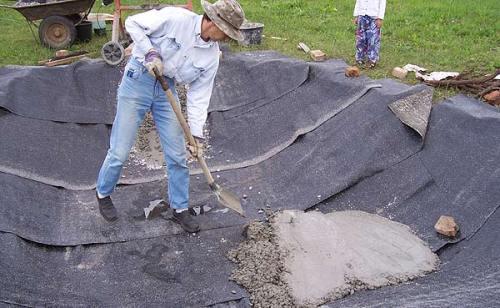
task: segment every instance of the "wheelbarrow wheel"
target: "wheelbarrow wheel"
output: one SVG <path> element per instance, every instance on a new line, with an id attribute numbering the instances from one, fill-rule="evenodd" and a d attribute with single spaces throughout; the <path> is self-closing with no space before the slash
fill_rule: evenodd
<path id="1" fill-rule="evenodd" d="M 102 49 L 101 50 L 101 54 L 106 63 L 110 64 L 111 65 L 116 65 L 118 64 L 124 59 L 125 53 L 123 46 L 119 43 L 118 42 L 110 41 L 103 45 Z"/>
<path id="2" fill-rule="evenodd" d="M 50 16 L 44 19 L 43 19 L 39 27 L 39 37 L 42 44 L 49 47 L 56 49 L 60 49 L 68 46 L 72 44 L 76 38 L 77 34 L 76 28 L 72 20 L 66 17 L 62 16 Z"/>

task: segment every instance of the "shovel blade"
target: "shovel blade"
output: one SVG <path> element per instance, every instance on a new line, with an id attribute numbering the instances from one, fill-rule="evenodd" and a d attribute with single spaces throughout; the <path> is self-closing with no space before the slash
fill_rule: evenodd
<path id="1" fill-rule="evenodd" d="M 236 195 L 231 192 L 224 189 L 214 182 L 210 187 L 216 196 L 220 204 L 235 211 L 240 214 L 240 215 L 245 216 L 241 204 L 240 200 Z"/>

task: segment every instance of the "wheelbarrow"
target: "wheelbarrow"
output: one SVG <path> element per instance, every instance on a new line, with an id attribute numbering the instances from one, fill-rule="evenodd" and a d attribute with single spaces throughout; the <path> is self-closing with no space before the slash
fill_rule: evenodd
<path id="1" fill-rule="evenodd" d="M 38 27 L 38 34 L 41 44 L 52 48 L 59 49 L 69 46 L 74 42 L 77 36 L 76 26 L 80 24 L 89 14 L 95 0 L 66 0 L 58 1 L 42 3 L 36 2 L 19 2 L 15 5 L 0 5 L 0 7 L 14 9 L 24 16 L 34 37 L 36 37 L 31 26 Z M 42 20 L 38 26 L 33 21 Z M 48 0 L 37 0 L 40 2 Z"/>

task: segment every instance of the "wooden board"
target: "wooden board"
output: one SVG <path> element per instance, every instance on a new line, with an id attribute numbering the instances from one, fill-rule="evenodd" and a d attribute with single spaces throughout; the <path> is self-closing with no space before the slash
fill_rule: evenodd
<path id="1" fill-rule="evenodd" d="M 67 64 L 77 61 L 86 56 L 86 54 L 82 54 L 84 55 L 79 55 L 65 58 L 63 59 L 51 61 L 46 62 L 44 65 L 48 67 L 50 67 Z"/>

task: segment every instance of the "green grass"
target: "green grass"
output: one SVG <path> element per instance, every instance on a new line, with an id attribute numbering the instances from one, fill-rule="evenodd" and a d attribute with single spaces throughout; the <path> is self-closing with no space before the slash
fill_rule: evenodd
<path id="1" fill-rule="evenodd" d="M 445 0 L 433 1 L 411 0 L 388 1 L 383 29 L 380 65 L 375 69 L 366 73 L 371 77 L 378 78 L 389 76 L 393 67 L 413 63 L 427 68 L 431 70 L 472 71 L 478 74 L 492 72 L 496 67 L 500 67 L 500 14 L 498 8 L 498 0 Z M 353 63 L 355 26 L 351 23 L 354 1 L 312 0 L 301 1 L 297 0 L 240 0 L 249 20 L 265 24 L 264 32 L 265 36 L 262 45 L 248 48 L 232 44 L 233 50 L 237 51 L 263 49 L 272 49 L 294 57 L 309 59 L 306 55 L 296 48 L 298 42 L 304 42 L 314 49 L 322 49 L 329 57 L 343 59 L 349 63 Z M 53 51 L 40 46 L 34 39 L 23 17 L 14 10 L 0 9 L 0 65 L 15 64 L 32 65 L 52 55 Z M 95 36 L 90 43 L 72 45 L 71 50 L 83 49 L 89 51 L 94 58 L 99 56 L 101 46 L 112 36 L 108 30 L 108 38 Z M 195 12 L 201 12 L 199 1 L 195 0 Z M 111 12 L 112 6 L 100 9 L 101 12 Z M 286 41 L 271 39 L 272 36 L 286 38 Z M 97 3 L 94 7 L 94 12 L 100 8 Z M 409 79 L 410 83 L 416 81 Z"/>
<path id="2" fill-rule="evenodd" d="M 432 70 L 451 70 L 456 71 L 471 70 L 479 72 L 490 72 L 496 67 L 500 67 L 500 12 L 497 0 L 472 1 L 468 0 L 442 0 L 436 1 L 401 0 L 388 1 L 383 29 L 380 67 L 373 73 L 377 78 L 389 75 L 392 68 L 410 63 L 417 64 Z M 331 57 L 344 59 L 349 63 L 354 62 L 354 36 L 355 26 L 351 23 L 354 1 L 303 1 L 293 0 L 269 1 L 241 1 L 249 19 L 264 22 L 266 36 L 286 37 L 289 41 L 266 40 L 262 47 L 279 50 L 290 55 L 304 57 L 296 48 L 297 42 L 303 41 L 312 48 L 324 50 Z"/>

